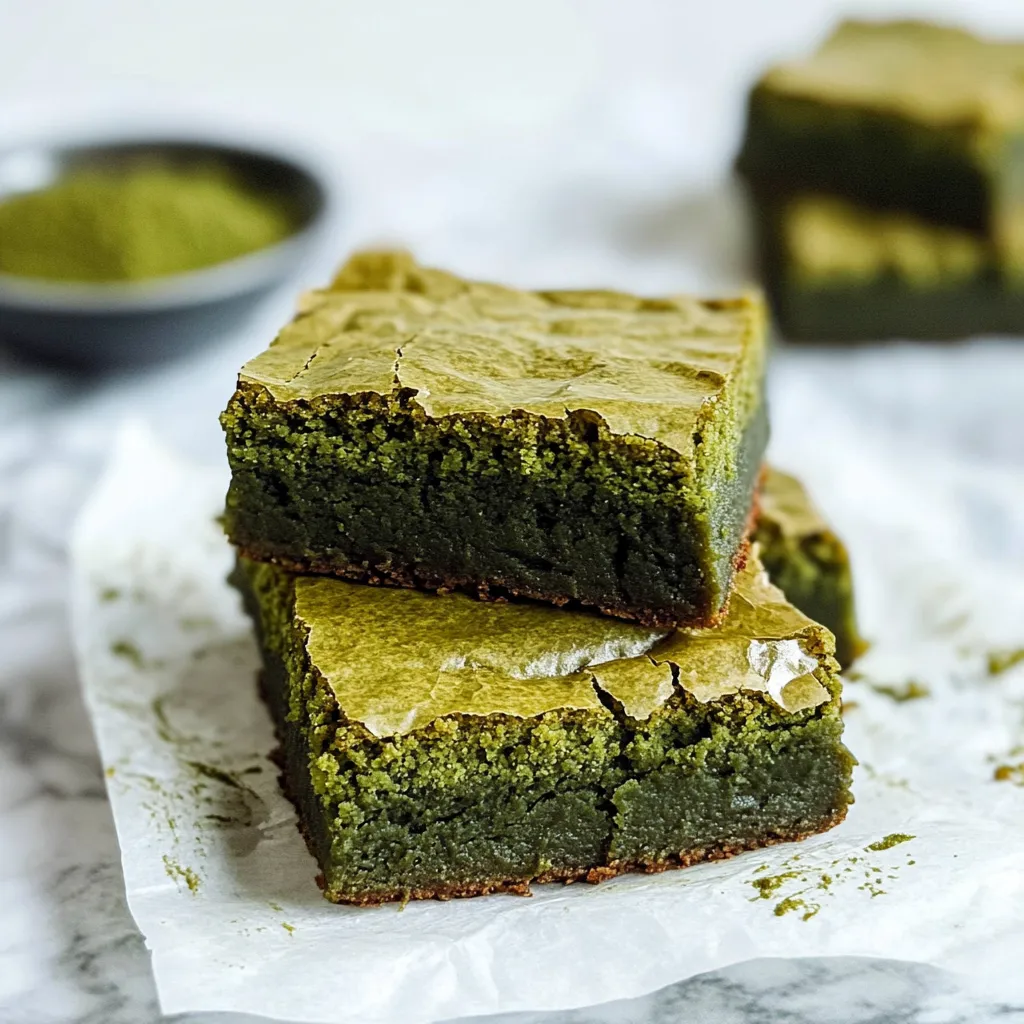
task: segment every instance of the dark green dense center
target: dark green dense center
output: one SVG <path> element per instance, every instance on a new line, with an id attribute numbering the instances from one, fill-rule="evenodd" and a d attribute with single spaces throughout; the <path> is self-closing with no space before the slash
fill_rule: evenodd
<path id="1" fill-rule="evenodd" d="M 258 387 L 242 385 L 223 416 L 233 477 L 226 508 L 230 538 L 250 556 L 321 571 L 378 573 L 425 586 L 487 586 L 550 600 L 568 599 L 660 622 L 703 622 L 716 615 L 726 598 L 766 438 L 766 419 L 760 407 L 744 432 L 740 449 L 697 460 L 702 471 L 665 446 L 636 436 L 616 436 L 584 414 L 553 420 L 518 412 L 499 418 L 472 415 L 429 419 L 409 395 L 338 397 L 310 402 L 277 403 Z"/>

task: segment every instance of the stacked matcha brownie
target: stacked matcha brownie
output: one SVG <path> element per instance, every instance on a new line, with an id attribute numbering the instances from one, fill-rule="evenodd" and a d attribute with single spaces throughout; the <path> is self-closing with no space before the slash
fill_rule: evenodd
<path id="1" fill-rule="evenodd" d="M 530 882 L 604 878 L 628 870 L 655 871 L 806 836 L 835 825 L 846 813 L 852 759 L 842 744 L 835 638 L 770 584 L 751 541 L 765 469 L 764 316 L 756 296 L 733 300 L 645 299 L 614 292 L 522 292 L 422 268 L 403 253 L 365 253 L 352 258 L 329 288 L 307 296 L 299 314 L 266 351 L 245 366 L 223 419 L 232 474 L 225 524 L 239 555 L 235 580 L 257 627 L 264 658 L 262 688 L 281 740 L 283 775 L 329 900 L 357 903 L 528 890 Z M 807 499 L 798 490 L 756 526 L 766 553 L 793 578 L 807 607 L 849 608 L 844 556 L 798 525 Z"/>
<path id="2" fill-rule="evenodd" d="M 812 56 L 771 68 L 751 91 L 745 136 L 737 166 L 751 188 L 761 268 L 779 326 L 789 338 L 807 340 L 854 340 L 880 338 L 954 338 L 979 333 L 1020 333 L 1024 328 L 1024 44 L 980 38 L 960 29 L 914 21 L 843 23 Z"/>

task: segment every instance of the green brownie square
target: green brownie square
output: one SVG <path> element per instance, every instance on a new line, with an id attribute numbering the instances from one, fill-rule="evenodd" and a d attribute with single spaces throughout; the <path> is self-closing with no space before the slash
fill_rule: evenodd
<path id="1" fill-rule="evenodd" d="M 330 287 L 307 296 L 302 311 L 266 351 L 245 365 L 223 419 L 232 476 L 226 511 L 227 533 L 244 556 L 297 570 L 435 590 L 463 589 L 483 597 L 523 596 L 557 604 L 573 602 L 649 624 L 711 625 L 722 614 L 736 569 L 744 560 L 758 472 L 768 435 L 763 394 L 765 351 L 764 309 L 759 297 L 646 299 L 607 291 L 530 292 L 474 282 L 418 266 L 404 253 L 363 253 L 350 260 Z"/>
<path id="2" fill-rule="evenodd" d="M 982 334 L 1018 333 L 1024 329 L 1024 286 L 1015 273 L 1006 273 L 993 246 L 971 232 L 922 220 L 910 214 L 861 207 L 834 196 L 809 193 L 778 199 L 755 194 L 755 219 L 760 268 L 779 330 L 792 341 L 855 341 L 899 338 L 946 339 Z"/>
<path id="3" fill-rule="evenodd" d="M 760 559 L 774 585 L 784 592 L 788 600 L 810 618 L 828 628 L 835 635 L 837 660 L 844 669 L 867 648 L 858 630 L 851 568 L 847 548 L 822 517 L 799 480 L 770 466 L 764 475 L 759 519 L 754 535 Z"/>
<path id="4" fill-rule="evenodd" d="M 257 626 L 264 658 L 263 689 L 281 740 L 284 784 L 296 805 L 306 841 L 319 863 L 324 894 L 332 902 L 362 903 L 528 891 L 531 882 L 582 879 L 595 882 L 625 871 L 658 871 L 803 837 L 832 827 L 846 815 L 852 759 L 841 741 L 840 688 L 831 633 L 793 608 L 753 562 L 740 574 L 726 619 L 713 630 L 658 630 L 583 611 L 558 611 L 533 602 L 480 602 L 460 594 L 436 595 L 408 589 L 368 587 L 324 576 L 299 576 L 270 564 L 240 560 L 236 577 Z"/>
<path id="5" fill-rule="evenodd" d="M 982 234 L 997 247 L 1002 260 L 1018 270 L 1024 263 L 1024 94 L 1024 43 L 981 38 L 961 29 L 917 21 L 845 22 L 813 54 L 769 69 L 750 94 L 746 132 L 737 167 L 758 189 L 779 195 L 802 191 L 836 193 L 862 205 L 900 209 Z"/>

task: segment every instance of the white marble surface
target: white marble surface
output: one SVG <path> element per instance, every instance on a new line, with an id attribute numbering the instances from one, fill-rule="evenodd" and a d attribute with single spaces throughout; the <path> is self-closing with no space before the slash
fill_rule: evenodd
<path id="1" fill-rule="evenodd" d="M 727 285 L 743 275 L 741 224 L 729 193 L 716 186 L 734 142 L 741 90 L 765 55 L 811 39 L 837 10 L 832 0 L 705 5 L 607 0 L 522 0 L 514 5 L 459 2 L 381 4 L 183 0 L 171 5 L 65 0 L 31 4 L 0 0 L 0 125 L 15 136 L 102 123 L 204 123 L 292 137 L 336 164 L 346 199 L 345 220 L 305 280 L 314 281 L 356 240 L 400 237 L 425 257 L 467 271 L 537 284 L 609 283 L 649 290 Z M 291 304 L 282 293 L 232 338 L 217 339 L 193 362 L 95 381 L 42 372 L 0 354 L 0 913 L 0 1023 L 145 1024 L 159 1019 L 144 946 L 125 906 L 116 843 L 96 753 L 71 663 L 64 603 L 68 527 L 122 417 L 141 414 L 182 451 L 206 460 L 221 457 L 217 417 L 240 361 L 262 346 Z M 1024 1020 L 1024 1007 L 1004 1006 L 927 967 L 872 961 L 758 961 L 675 985 L 643 999 L 558 1016 L 561 1021 L 837 1024 L 908 1021 L 923 1024 Z M 906 348 L 841 354 L 781 353 L 777 374 L 796 366 L 858 396 L 863 414 L 935 445 L 958 445 L 977 458 L 1024 466 L 1024 362 L 1009 342 L 942 349 Z M 1019 0 L 933 4 L 921 0 L 900 9 L 935 10 L 1024 29 Z"/>

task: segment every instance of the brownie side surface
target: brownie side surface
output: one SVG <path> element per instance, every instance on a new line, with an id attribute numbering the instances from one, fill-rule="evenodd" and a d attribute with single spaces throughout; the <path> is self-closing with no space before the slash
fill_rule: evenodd
<path id="1" fill-rule="evenodd" d="M 722 629 L 667 633 L 578 612 L 557 613 L 531 604 L 485 605 L 457 595 L 434 596 L 294 576 L 274 566 L 242 561 L 242 575 L 261 626 L 271 708 L 285 747 L 287 788 L 295 799 L 311 849 L 321 863 L 326 897 L 339 902 L 375 903 L 387 900 L 527 891 L 531 881 L 583 878 L 595 881 L 626 870 L 658 870 L 803 836 L 830 827 L 845 815 L 852 759 L 843 746 L 830 633 L 796 613 L 752 566 L 745 570 Z"/>
<path id="2" fill-rule="evenodd" d="M 770 466 L 764 475 L 760 514 L 754 536 L 761 560 L 773 584 L 783 591 L 788 599 L 807 616 L 828 628 L 836 637 L 836 657 L 842 668 L 848 667 L 867 647 L 858 629 L 852 574 L 848 552 L 844 544 L 823 519 L 799 480 Z"/>
<path id="3" fill-rule="evenodd" d="M 334 288 L 307 299 L 307 311 L 244 371 L 223 419 L 232 471 L 226 519 L 231 538 L 247 556 L 295 569 L 431 589 L 467 588 L 484 596 L 521 595 L 559 603 L 574 601 L 649 623 L 711 623 L 725 604 L 749 513 L 768 428 L 762 394 L 764 359 L 763 316 L 758 301 L 643 300 L 615 293 L 525 293 L 467 282 L 420 268 L 399 254 L 363 254 L 344 268 Z"/>
<path id="4" fill-rule="evenodd" d="M 924 217 L 985 233 L 1019 258 L 1022 250 L 1020 232 L 1004 233 L 1003 215 L 1024 200 L 1024 45 L 984 39 L 957 28 L 912 21 L 872 22 L 849 21 L 841 24 L 813 55 L 771 68 L 750 93 L 746 134 L 737 166 L 757 186 L 783 194 L 806 190 L 835 192 L 863 204 L 913 211 Z"/>

